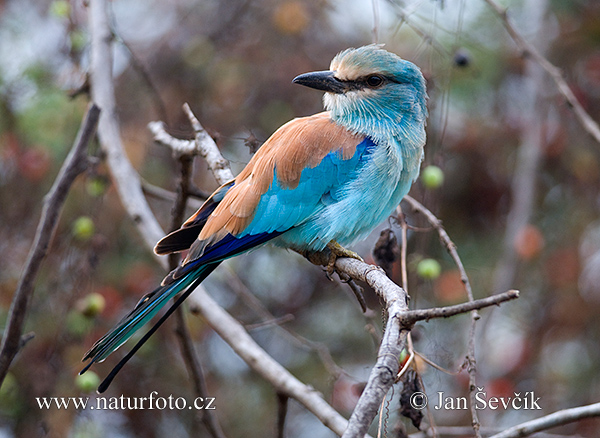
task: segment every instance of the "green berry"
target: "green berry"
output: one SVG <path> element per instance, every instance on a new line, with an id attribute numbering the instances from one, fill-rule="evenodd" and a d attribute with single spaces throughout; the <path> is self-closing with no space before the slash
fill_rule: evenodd
<path id="1" fill-rule="evenodd" d="M 87 193 L 91 196 L 95 197 L 99 197 L 103 195 L 106 191 L 107 187 L 107 183 L 105 179 L 98 177 L 90 179 L 86 182 L 86 187 Z"/>
<path id="2" fill-rule="evenodd" d="M 50 12 L 53 16 L 63 18 L 69 16 L 71 11 L 71 7 L 68 1 L 62 0 L 56 0 L 51 4 L 50 8 Z"/>
<path id="3" fill-rule="evenodd" d="M 430 189 L 434 189 L 438 188 L 442 185 L 444 180 L 444 176 L 443 172 L 438 166 L 431 165 L 424 168 L 421 175 L 421 181 L 425 188 Z"/>
<path id="4" fill-rule="evenodd" d="M 441 273 L 441 266 L 437 260 L 433 259 L 423 259 L 418 263 L 417 268 L 417 274 L 422 278 L 428 280 L 433 280 L 439 277 Z"/>
<path id="5" fill-rule="evenodd" d="M 75 383 L 78 389 L 84 392 L 91 392 L 95 390 L 99 385 L 101 383 L 100 379 L 98 375 L 92 371 L 88 371 L 81 375 L 77 375 L 75 379 Z"/>
<path id="6" fill-rule="evenodd" d="M 87 34 L 83 31 L 79 29 L 74 29 L 76 30 L 71 31 L 69 35 L 70 40 L 71 44 L 71 48 L 76 51 L 80 51 L 84 48 L 87 43 Z"/>
<path id="7" fill-rule="evenodd" d="M 83 315 L 89 318 L 94 317 L 99 314 L 104 310 L 106 302 L 104 296 L 98 293 L 94 292 L 87 295 L 78 302 L 78 307 Z"/>
<path id="8" fill-rule="evenodd" d="M 86 241 L 90 239 L 94 235 L 95 231 L 95 226 L 93 221 L 90 217 L 86 216 L 81 216 L 75 220 L 72 225 L 72 233 L 75 238 L 81 241 Z"/>
<path id="9" fill-rule="evenodd" d="M 85 316 L 78 310 L 72 310 L 67 314 L 65 322 L 66 330 L 72 336 L 80 338 L 87 334 L 92 327 L 93 321 Z"/>

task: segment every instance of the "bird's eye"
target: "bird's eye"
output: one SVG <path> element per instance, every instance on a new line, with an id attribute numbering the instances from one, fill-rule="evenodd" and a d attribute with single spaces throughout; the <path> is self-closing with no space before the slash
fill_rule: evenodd
<path id="1" fill-rule="evenodd" d="M 377 87 L 383 84 L 383 79 L 381 76 L 377 75 L 371 75 L 367 77 L 366 82 L 368 86 L 373 87 Z"/>

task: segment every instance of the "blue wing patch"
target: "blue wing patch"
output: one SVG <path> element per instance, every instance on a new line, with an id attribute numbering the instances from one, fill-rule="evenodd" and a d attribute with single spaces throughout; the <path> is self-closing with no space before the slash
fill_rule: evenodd
<path id="1" fill-rule="evenodd" d="M 341 151 L 332 152 L 326 155 L 316 167 L 303 169 L 298 185 L 293 189 L 282 187 L 277 178 L 277 168 L 275 172 L 273 182 L 258 204 L 252 221 L 240 236 L 250 235 L 263 233 L 284 232 L 300 224 L 328 204 L 338 201 L 343 194 L 343 188 L 369 159 L 376 144 L 367 136 L 356 148 L 355 154 L 351 158 L 344 160 Z"/>

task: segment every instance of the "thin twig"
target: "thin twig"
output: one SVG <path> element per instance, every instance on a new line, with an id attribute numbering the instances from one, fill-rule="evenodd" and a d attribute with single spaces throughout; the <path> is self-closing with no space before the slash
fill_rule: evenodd
<path id="1" fill-rule="evenodd" d="M 197 155 L 198 153 L 197 144 L 195 140 L 189 140 L 176 138 L 170 135 L 166 130 L 164 122 L 160 121 L 154 121 L 148 123 L 147 127 L 151 132 L 155 141 L 169 147 L 174 154 Z"/>
<path id="2" fill-rule="evenodd" d="M 37 229 L 36 234 L 11 304 L 7 324 L 3 334 L 2 343 L 0 350 L 0 386 L 3 381 L 13 360 L 20 348 L 22 331 L 29 303 L 34 291 L 34 284 L 40 267 L 47 254 L 51 242 L 55 233 L 61 211 L 71 186 L 76 178 L 87 168 L 87 147 L 96 130 L 100 114 L 100 108 L 92 103 L 83 120 L 74 144 L 61 169 L 52 187 L 44 199 L 41 217 Z"/>
<path id="3" fill-rule="evenodd" d="M 403 314 L 401 317 L 405 326 L 409 326 L 418 321 L 434 319 L 435 318 L 445 318 L 495 305 L 518 298 L 520 293 L 514 289 L 501 294 L 492 295 L 492 296 L 451 306 L 434 308 L 411 310 Z"/>
<path id="4" fill-rule="evenodd" d="M 172 203 L 176 201 L 177 195 L 176 193 L 154 185 L 142 179 L 142 190 L 147 196 L 155 198 L 160 200 L 167 201 Z M 188 207 L 196 210 L 202 206 L 203 201 L 197 199 L 189 198 L 188 201 Z M 205 200 L 208 196 L 202 198 Z"/>
<path id="5" fill-rule="evenodd" d="M 408 227 L 405 217 L 400 205 L 398 205 L 396 211 L 399 222 L 401 226 L 402 233 L 401 246 L 401 270 L 402 286 L 408 293 L 408 285 L 407 262 L 407 251 L 408 237 L 407 233 Z"/>
<path id="6" fill-rule="evenodd" d="M 116 40 L 125 47 L 129 54 L 132 67 L 136 71 L 137 71 L 146 87 L 153 102 L 158 116 L 162 120 L 166 120 L 168 123 L 168 116 L 165 103 L 162 98 L 158 89 L 154 83 L 148 70 L 137 56 L 136 54 L 129 44 L 121 37 L 120 32 L 117 31 L 116 26 L 116 20 L 113 18 L 113 34 L 116 35 Z"/>
<path id="7" fill-rule="evenodd" d="M 501 20 L 506 30 L 522 53 L 524 57 L 529 57 L 541 66 L 550 76 L 557 86 L 559 92 L 565 99 L 584 129 L 600 144 L 600 127 L 585 110 L 578 100 L 570 87 L 564 77 L 561 70 L 546 59 L 538 50 L 535 46 L 526 41 L 516 29 L 511 20 L 508 16 L 507 9 L 500 6 L 493 0 L 484 0 L 495 12 Z"/>
<path id="8" fill-rule="evenodd" d="M 208 391 L 202 367 L 198 358 L 186 323 L 184 314 L 181 307 L 176 311 L 176 332 L 178 336 L 183 357 L 193 382 L 195 394 L 199 397 L 206 398 L 208 394 Z M 216 411 L 214 410 L 200 410 L 201 420 L 213 438 L 225 438 L 225 435 L 218 421 Z"/>
<path id="9" fill-rule="evenodd" d="M 414 211 L 416 211 L 424 215 L 428 221 L 437 232 L 442 242 L 455 263 L 460 273 L 461 280 L 464 285 L 468 298 L 471 302 L 474 299 L 471 286 L 463 264 L 458 254 L 456 246 L 443 227 L 442 222 L 428 209 L 422 204 L 407 194 L 403 200 L 409 203 Z"/>
<path id="10" fill-rule="evenodd" d="M 366 313 L 368 309 L 364 296 L 364 292 L 362 288 L 350 277 L 343 273 L 338 273 L 339 280 L 340 282 L 348 285 L 359 303 L 363 312 Z"/>
<path id="11" fill-rule="evenodd" d="M 245 324 L 244 328 L 245 327 L 247 331 L 252 332 L 258 331 L 265 328 L 278 327 L 282 327 L 282 325 L 287 323 L 293 321 L 295 318 L 293 314 L 285 314 L 285 315 L 268 320 L 264 320 L 260 322 L 251 324 Z"/>
<path id="12" fill-rule="evenodd" d="M 600 403 L 596 403 L 590 405 L 582 406 L 574 408 L 561 410 L 537 419 L 526 422 L 512 427 L 494 435 L 489 438 L 518 438 L 528 436 L 534 433 L 576 421 L 586 418 L 595 417 L 600 417 Z"/>
<path id="13" fill-rule="evenodd" d="M 233 179 L 234 177 L 230 169 L 228 161 L 223 158 L 215 142 L 214 141 L 202 126 L 187 103 L 184 103 L 183 108 L 194 129 L 196 144 L 199 154 L 209 163 L 209 167 L 216 179 L 221 185 Z"/>

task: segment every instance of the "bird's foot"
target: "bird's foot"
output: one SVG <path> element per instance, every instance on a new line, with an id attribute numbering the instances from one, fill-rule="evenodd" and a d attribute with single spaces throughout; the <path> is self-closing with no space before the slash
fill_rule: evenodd
<path id="1" fill-rule="evenodd" d="M 363 262 L 365 261 L 356 252 L 349 250 L 340 245 L 337 241 L 333 240 L 327 244 L 327 248 L 330 250 L 330 254 L 329 259 L 327 266 L 327 271 L 329 275 L 333 274 L 335 268 L 335 264 L 338 258 L 342 258 L 344 257 L 353 258 Z"/>
<path id="2" fill-rule="evenodd" d="M 302 255 L 308 259 L 312 263 L 319 266 L 326 266 L 328 276 L 332 275 L 335 270 L 335 264 L 338 258 L 346 257 L 364 261 L 356 252 L 347 249 L 343 247 L 336 241 L 332 239 L 322 251 L 297 251 Z"/>

